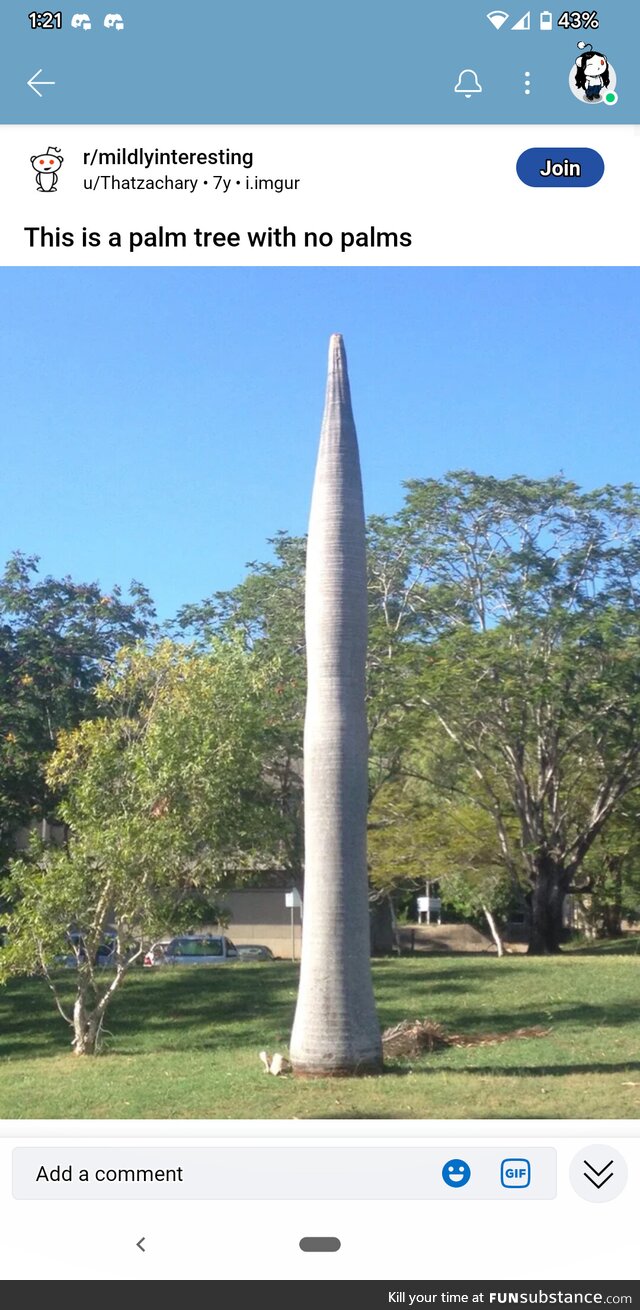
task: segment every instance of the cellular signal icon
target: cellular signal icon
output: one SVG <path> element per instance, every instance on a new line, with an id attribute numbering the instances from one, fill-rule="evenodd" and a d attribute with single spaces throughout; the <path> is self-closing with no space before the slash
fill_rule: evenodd
<path id="1" fill-rule="evenodd" d="M 507 12 L 499 10 L 494 10 L 487 14 L 486 16 L 496 30 L 499 30 L 509 18 L 510 15 Z"/>

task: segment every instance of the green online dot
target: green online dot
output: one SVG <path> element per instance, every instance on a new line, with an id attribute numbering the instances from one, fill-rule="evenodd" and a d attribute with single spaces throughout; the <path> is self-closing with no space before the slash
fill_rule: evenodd
<path id="1" fill-rule="evenodd" d="M 606 99 L 607 103 L 614 103 L 615 99 L 615 98 L 614 94 L 610 93 L 606 96 Z"/>

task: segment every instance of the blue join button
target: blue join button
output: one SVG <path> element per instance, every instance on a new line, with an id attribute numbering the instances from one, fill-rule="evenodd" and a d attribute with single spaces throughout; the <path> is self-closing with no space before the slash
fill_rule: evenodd
<path id="1" fill-rule="evenodd" d="M 517 174 L 521 181 L 531 187 L 590 187 L 600 182 L 605 170 L 604 160 L 598 152 L 589 148 L 569 149 L 547 148 L 531 148 L 522 153 L 517 162 Z"/>

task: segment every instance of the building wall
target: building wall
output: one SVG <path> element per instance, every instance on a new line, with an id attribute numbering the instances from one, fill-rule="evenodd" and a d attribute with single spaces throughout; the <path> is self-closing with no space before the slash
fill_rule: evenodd
<path id="1" fill-rule="evenodd" d="M 285 906 L 285 888 L 248 888 L 225 893 L 219 900 L 230 916 L 227 932 L 233 943 L 255 943 L 268 946 L 278 958 L 292 959 L 291 910 Z M 301 939 L 301 929 L 300 910 L 294 909 L 294 925 L 295 958 L 300 959 Z"/>

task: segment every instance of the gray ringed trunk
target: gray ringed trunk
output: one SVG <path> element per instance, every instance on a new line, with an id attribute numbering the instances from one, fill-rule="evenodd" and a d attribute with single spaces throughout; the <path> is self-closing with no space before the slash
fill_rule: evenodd
<path id="1" fill-rule="evenodd" d="M 305 828 L 305 897 L 300 983 L 290 1051 L 294 1073 L 304 1076 L 347 1076 L 381 1071 L 382 1049 L 371 976 L 366 836 L 368 789 L 368 741 L 365 701 L 365 671 L 367 636 L 367 590 L 365 521 L 358 448 L 342 337 L 335 335 L 330 340 L 327 388 L 310 515 L 306 570 L 305 615 L 308 681 L 304 742 Z"/>

